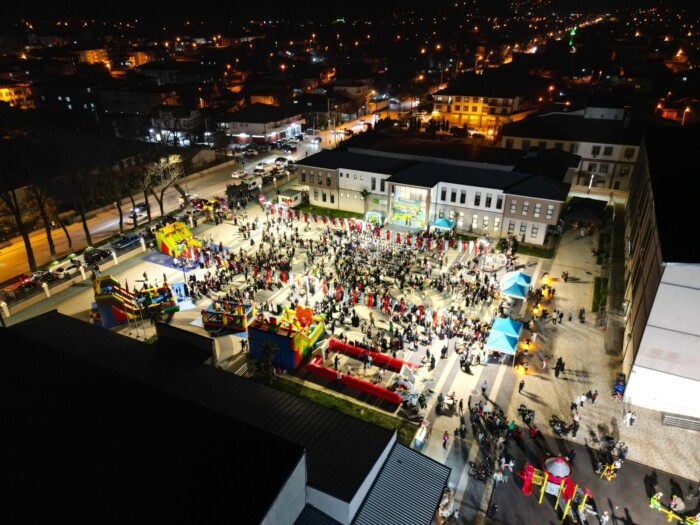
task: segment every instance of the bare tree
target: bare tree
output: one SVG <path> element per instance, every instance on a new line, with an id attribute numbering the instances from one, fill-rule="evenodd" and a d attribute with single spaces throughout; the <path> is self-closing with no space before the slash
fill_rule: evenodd
<path id="1" fill-rule="evenodd" d="M 175 184 L 176 180 L 181 177 L 184 173 L 183 161 L 180 155 L 172 154 L 158 159 L 158 160 L 148 163 L 144 171 L 146 175 L 150 180 L 148 189 L 156 200 L 159 206 L 161 216 L 165 214 L 164 205 L 164 196 L 167 189 Z"/>

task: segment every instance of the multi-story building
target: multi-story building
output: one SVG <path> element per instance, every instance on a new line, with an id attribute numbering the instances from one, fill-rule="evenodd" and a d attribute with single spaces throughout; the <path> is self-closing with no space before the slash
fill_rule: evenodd
<path id="1" fill-rule="evenodd" d="M 434 112 L 440 119 L 444 118 L 452 126 L 471 127 L 485 134 L 492 135 L 496 134 L 504 124 L 512 121 L 515 114 L 521 112 L 524 99 L 523 93 L 518 91 L 517 87 L 507 85 L 502 82 L 486 82 L 478 76 L 471 82 L 458 82 L 450 85 L 434 94 Z"/>
<path id="2" fill-rule="evenodd" d="M 118 81 L 99 87 L 99 98 L 103 111 L 108 114 L 120 114 L 148 116 L 153 109 L 161 105 L 178 106 L 181 102 L 177 92 L 172 85 L 144 85 Z"/>
<path id="3" fill-rule="evenodd" d="M 283 138 L 294 136 L 302 131 L 301 127 L 302 121 L 300 107 L 290 104 L 280 107 L 259 103 L 255 103 L 250 106 L 218 118 L 216 122 L 219 130 L 232 137 L 237 143 L 262 143 L 274 141 Z"/>
<path id="4" fill-rule="evenodd" d="M 501 166 L 481 166 L 462 161 L 453 161 L 446 159 L 427 159 L 417 156 L 350 148 L 350 150 L 326 150 L 298 161 L 300 183 L 309 185 L 310 203 L 315 206 L 351 211 L 356 213 L 381 212 L 384 223 L 420 230 L 430 227 L 442 217 L 452 221 L 457 232 L 494 236 L 519 235 L 522 241 L 534 244 L 544 244 L 548 231 L 555 226 L 569 190 L 569 184 L 564 182 L 569 166 L 562 163 L 558 177 L 552 178 L 543 175 L 506 170 Z"/>
<path id="5" fill-rule="evenodd" d="M 0 80 L 0 102 L 6 103 L 11 107 L 15 107 L 19 109 L 34 109 L 34 104 L 32 98 L 31 86 L 28 84 L 12 81 Z"/>
<path id="6" fill-rule="evenodd" d="M 656 410 L 662 413 L 662 420 L 667 424 L 700 429 L 700 409 L 697 402 L 700 392 L 700 250 L 692 235 L 683 235 L 682 229 L 697 222 L 696 211 L 697 192 L 687 190 L 688 173 L 692 173 L 696 165 L 695 150 L 700 141 L 697 127 L 678 127 L 649 131 L 641 145 L 638 167 L 631 185 L 625 219 L 624 252 L 624 302 L 620 308 L 624 321 L 624 332 L 622 344 L 622 369 L 628 379 L 624 395 L 627 403 Z"/>
<path id="7" fill-rule="evenodd" d="M 610 190 L 629 191 L 631 176 L 635 168 L 644 131 L 648 126 L 647 122 L 631 117 L 626 108 L 590 107 L 575 111 L 532 116 L 521 121 L 505 124 L 500 133 L 500 143 L 501 147 L 527 150 L 531 147 L 554 148 L 580 155 L 581 159 L 577 174 L 572 182 L 572 191 L 595 193 L 608 194 Z"/>

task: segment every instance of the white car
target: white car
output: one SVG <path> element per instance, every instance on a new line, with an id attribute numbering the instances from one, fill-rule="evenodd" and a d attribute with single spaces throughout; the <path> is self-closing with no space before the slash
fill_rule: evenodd
<path id="1" fill-rule="evenodd" d="M 232 178 L 236 179 L 240 179 L 244 178 L 249 175 L 248 174 L 247 172 L 242 170 L 240 170 L 233 172 L 231 175 Z"/>
<path id="2" fill-rule="evenodd" d="M 144 212 L 133 214 L 128 215 L 125 222 L 131 225 L 139 224 L 148 222 L 148 214 Z"/>
<path id="3" fill-rule="evenodd" d="M 259 162 L 256 166 L 255 170 L 261 170 L 266 171 L 268 168 L 269 164 L 266 162 Z"/>
<path id="4" fill-rule="evenodd" d="M 79 273 L 79 265 L 75 263 L 70 263 L 70 264 L 52 269 L 51 271 L 58 279 L 68 278 L 72 277 Z"/>

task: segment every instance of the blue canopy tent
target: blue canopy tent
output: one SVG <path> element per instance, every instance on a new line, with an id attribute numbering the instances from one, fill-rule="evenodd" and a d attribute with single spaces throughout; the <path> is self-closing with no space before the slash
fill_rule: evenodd
<path id="1" fill-rule="evenodd" d="M 532 277 L 523 273 L 523 272 L 518 271 L 516 272 L 509 272 L 501 279 L 500 288 L 502 294 L 519 299 L 526 299 Z"/>
<path id="2" fill-rule="evenodd" d="M 455 222 L 455 221 L 447 219 L 443 217 L 438 219 L 432 224 L 433 228 L 436 228 L 444 230 L 452 230 L 454 226 Z"/>
<path id="3" fill-rule="evenodd" d="M 491 331 L 487 340 L 486 346 L 490 349 L 512 355 L 515 355 L 517 349 L 518 337 L 506 334 L 502 332 L 495 331 Z"/>
<path id="4" fill-rule="evenodd" d="M 491 333 L 496 332 L 500 332 L 506 335 L 514 337 L 519 338 L 523 326 L 523 322 L 516 321 L 511 318 L 506 318 L 498 317 L 494 322 L 491 329 Z"/>

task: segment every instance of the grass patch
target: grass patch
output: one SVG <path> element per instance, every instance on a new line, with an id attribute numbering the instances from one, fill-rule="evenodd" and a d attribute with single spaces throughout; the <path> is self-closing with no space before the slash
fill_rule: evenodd
<path id="1" fill-rule="evenodd" d="M 405 446 L 411 446 L 413 439 L 418 428 L 418 425 L 390 415 L 372 409 L 360 404 L 327 393 L 321 390 L 307 387 L 301 383 L 281 377 L 277 377 L 272 388 L 300 397 L 304 398 L 326 407 L 334 409 L 340 412 L 374 424 L 384 428 L 397 430 L 397 440 Z"/>
<path id="2" fill-rule="evenodd" d="M 606 305 L 608 282 L 607 277 L 595 277 L 594 282 L 594 287 L 592 309 L 593 312 L 598 312 L 600 308 Z"/>
<path id="3" fill-rule="evenodd" d="M 361 219 L 365 216 L 363 214 L 351 212 L 308 205 L 304 205 L 294 208 L 303 212 L 314 213 L 318 215 L 324 215 L 337 218 L 354 218 Z"/>
<path id="4" fill-rule="evenodd" d="M 554 254 L 554 250 L 548 247 L 544 246 L 539 246 L 527 245 L 519 243 L 516 250 L 517 254 L 526 255 L 548 259 L 552 258 Z"/>

